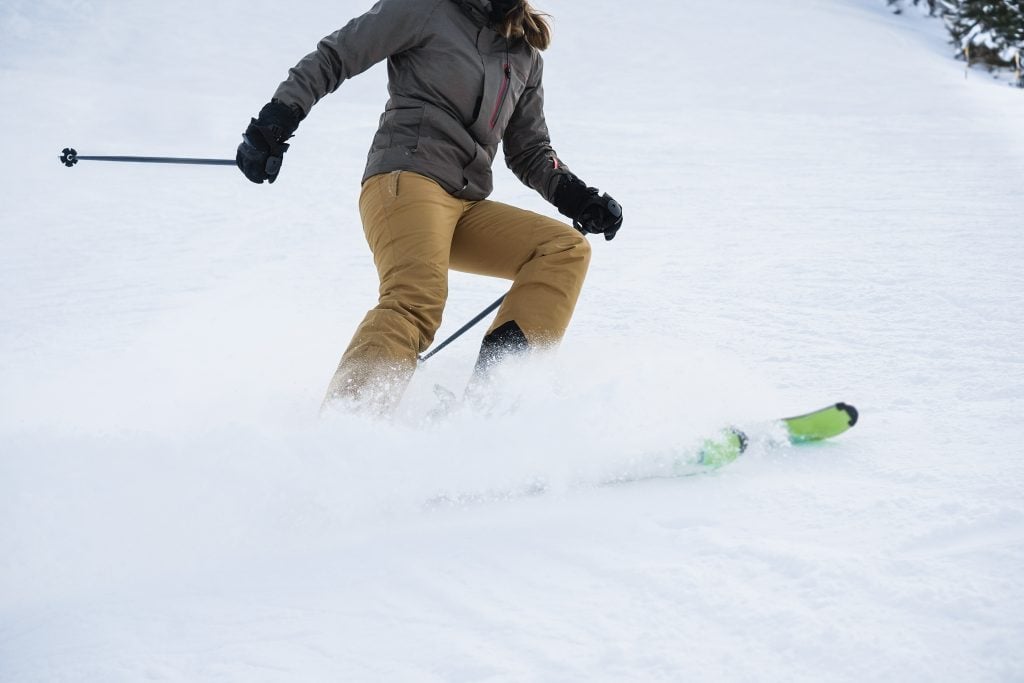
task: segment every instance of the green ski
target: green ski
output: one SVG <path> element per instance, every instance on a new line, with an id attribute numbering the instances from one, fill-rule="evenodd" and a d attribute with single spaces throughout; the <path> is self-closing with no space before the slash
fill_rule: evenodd
<path id="1" fill-rule="evenodd" d="M 853 427 L 858 422 L 858 411 L 851 405 L 840 402 L 822 409 L 802 415 L 783 419 L 778 421 L 786 431 L 787 438 L 791 444 L 799 444 L 820 441 L 838 436 Z M 713 437 L 706 439 L 698 449 L 697 465 L 712 469 L 718 468 L 735 460 L 746 450 L 749 440 L 745 433 L 736 428 L 728 428 Z M 680 462 L 677 467 L 684 467 L 686 463 Z"/>

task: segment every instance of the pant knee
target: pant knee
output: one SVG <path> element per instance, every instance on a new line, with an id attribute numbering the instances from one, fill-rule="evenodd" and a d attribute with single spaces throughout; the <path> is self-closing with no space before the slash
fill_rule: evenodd
<path id="1" fill-rule="evenodd" d="M 391 291 L 381 298 L 377 309 L 386 310 L 402 318 L 417 335 L 417 351 L 422 352 L 431 344 L 440 325 L 447 295 L 447 288 L 426 285 L 409 291 Z"/>
<path id="2" fill-rule="evenodd" d="M 581 290 L 589 267 L 591 256 L 591 247 L 587 239 L 575 230 L 566 230 L 539 249 L 536 267 L 547 274 L 542 277 L 551 284 L 557 283 L 568 294 L 574 297 Z"/>
<path id="3" fill-rule="evenodd" d="M 576 230 L 566 229 L 560 232 L 553 238 L 544 244 L 538 252 L 538 256 L 556 260 L 562 265 L 574 268 L 585 273 L 589 265 L 591 254 L 591 247 L 589 241 Z"/>
<path id="4" fill-rule="evenodd" d="M 591 247 L 590 243 L 583 235 L 578 233 L 574 230 L 572 245 L 570 249 L 571 252 L 578 262 L 578 267 L 583 274 L 588 270 L 591 257 Z"/>

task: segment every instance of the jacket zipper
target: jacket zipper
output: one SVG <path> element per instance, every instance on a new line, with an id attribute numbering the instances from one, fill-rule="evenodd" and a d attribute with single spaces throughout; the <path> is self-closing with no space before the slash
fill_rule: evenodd
<path id="1" fill-rule="evenodd" d="M 510 86 L 511 74 L 511 68 L 509 63 L 506 63 L 503 70 L 504 74 L 502 85 L 499 91 L 497 103 L 490 119 L 490 127 L 493 131 L 495 127 Z"/>

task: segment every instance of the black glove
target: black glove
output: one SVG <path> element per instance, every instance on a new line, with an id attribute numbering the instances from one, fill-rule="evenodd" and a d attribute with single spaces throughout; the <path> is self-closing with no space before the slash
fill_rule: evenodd
<path id="1" fill-rule="evenodd" d="M 589 187 L 573 174 L 566 174 L 560 181 L 554 197 L 554 203 L 561 213 L 574 221 L 574 227 L 584 233 L 596 234 L 603 233 L 606 240 L 612 240 L 622 225 L 623 214 L 621 205 L 606 193 L 601 196 L 596 188 Z"/>
<path id="2" fill-rule="evenodd" d="M 254 183 L 274 182 L 279 172 L 284 153 L 290 147 L 286 142 L 297 128 L 301 118 L 291 107 L 276 101 L 272 101 L 263 107 L 257 119 L 252 119 L 243 136 L 243 141 L 237 149 L 236 164 L 246 177 Z"/>

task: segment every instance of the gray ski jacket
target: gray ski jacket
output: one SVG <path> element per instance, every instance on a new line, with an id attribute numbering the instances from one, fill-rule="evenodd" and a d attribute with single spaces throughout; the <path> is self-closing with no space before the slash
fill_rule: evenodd
<path id="1" fill-rule="evenodd" d="M 432 178 L 453 195 L 468 200 L 484 199 L 493 191 L 492 164 L 501 142 L 507 164 L 520 180 L 552 203 L 559 177 L 569 172 L 551 147 L 543 112 L 542 59 L 539 52 L 520 39 L 507 40 L 487 24 L 490 0 L 379 0 L 369 11 L 319 42 L 316 50 L 301 60 L 278 88 L 272 99 L 299 109 L 304 117 L 316 102 L 354 76 L 387 59 L 390 97 L 371 145 L 363 180 L 378 174 L 398 170 L 414 171 Z"/>

